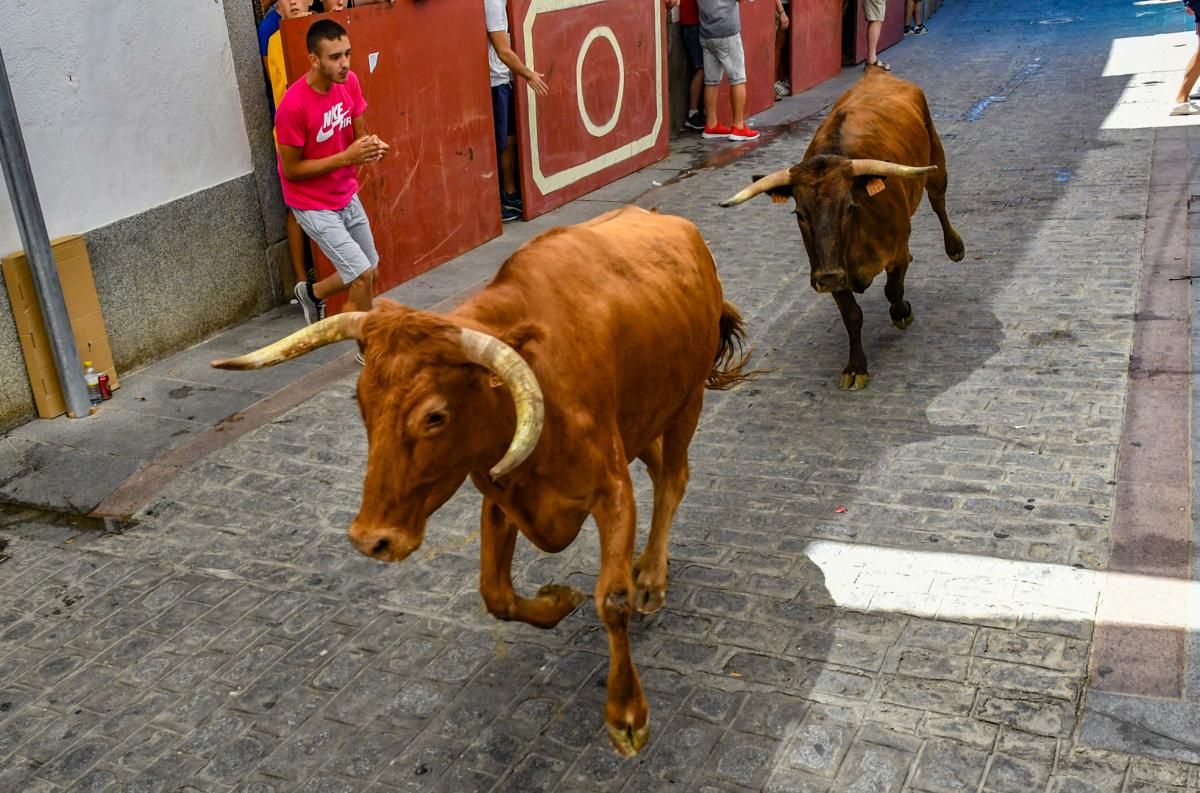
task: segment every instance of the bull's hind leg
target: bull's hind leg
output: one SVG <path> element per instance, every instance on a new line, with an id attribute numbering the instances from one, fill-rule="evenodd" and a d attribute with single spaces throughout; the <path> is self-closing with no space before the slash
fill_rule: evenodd
<path id="1" fill-rule="evenodd" d="M 911 305 L 904 298 L 904 280 L 908 266 L 908 262 L 896 264 L 887 271 L 885 290 L 885 295 L 890 304 L 889 311 L 893 325 L 901 330 L 906 330 L 913 320 Z"/>
<path id="2" fill-rule="evenodd" d="M 676 511 L 683 497 L 689 477 L 688 449 L 697 425 L 703 401 L 702 388 L 675 420 L 641 457 L 647 466 L 653 485 L 654 499 L 650 530 L 646 545 L 634 565 L 635 596 L 634 607 L 639 613 L 653 613 L 664 604 L 668 585 L 669 535 Z"/>
<path id="3" fill-rule="evenodd" d="M 931 136 L 933 163 L 939 167 L 927 175 L 926 188 L 930 205 L 937 216 L 943 232 L 945 252 L 952 261 L 961 261 L 965 254 L 965 247 L 962 239 L 952 225 L 946 211 L 945 198 L 948 182 L 948 177 L 945 164 L 945 156 L 939 139 L 935 131 Z"/>
<path id="4" fill-rule="evenodd" d="M 832 293 L 842 317 L 848 336 L 850 350 L 848 362 L 841 376 L 840 389 L 854 391 L 864 389 L 869 382 L 870 377 L 867 367 L 867 359 L 862 345 L 861 334 L 863 319 L 862 312 L 855 299 L 853 293 L 847 290 L 841 290 Z"/>
<path id="5" fill-rule="evenodd" d="M 500 619 L 524 622 L 542 628 L 554 627 L 584 601 L 585 595 L 578 590 L 564 585 L 550 584 L 543 586 L 533 598 L 520 597 L 514 592 L 511 576 L 511 565 L 518 531 L 497 504 L 484 498 L 481 522 L 480 592 L 490 613 Z"/>

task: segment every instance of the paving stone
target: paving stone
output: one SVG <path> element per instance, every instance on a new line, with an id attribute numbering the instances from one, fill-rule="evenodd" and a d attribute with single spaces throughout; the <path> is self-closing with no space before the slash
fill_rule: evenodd
<path id="1" fill-rule="evenodd" d="M 857 744 L 845 758 L 834 784 L 834 789 L 855 793 L 889 793 L 900 790 L 914 757 L 895 749 L 867 744 Z"/>
<path id="2" fill-rule="evenodd" d="M 986 753 L 949 740 L 935 739 L 927 743 L 919 759 L 913 785 L 917 789 L 934 793 L 949 793 L 953 791 L 977 791 L 989 758 Z"/>

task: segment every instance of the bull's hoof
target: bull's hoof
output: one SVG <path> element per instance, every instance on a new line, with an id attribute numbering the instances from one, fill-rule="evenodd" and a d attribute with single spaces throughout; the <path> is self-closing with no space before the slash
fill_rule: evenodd
<path id="1" fill-rule="evenodd" d="M 965 255 L 965 246 L 961 238 L 956 236 L 952 239 L 946 239 L 945 249 L 948 256 L 952 261 L 957 262 L 962 261 Z"/>
<path id="2" fill-rule="evenodd" d="M 904 331 L 911 325 L 914 319 L 914 315 L 911 310 L 910 310 L 907 316 L 900 319 L 893 317 L 892 322 L 893 325 L 900 330 Z"/>
<path id="3" fill-rule="evenodd" d="M 665 602 L 667 587 L 667 578 L 665 562 L 660 568 L 645 559 L 644 553 L 635 564 L 633 572 L 635 591 L 633 605 L 635 611 L 642 614 L 650 614 L 661 608 Z"/>
<path id="4" fill-rule="evenodd" d="M 651 590 L 638 588 L 635 592 L 634 603 L 634 610 L 639 613 L 644 614 L 650 614 L 656 612 L 665 604 L 666 590 Z"/>
<path id="5" fill-rule="evenodd" d="M 845 391 L 859 391 L 865 389 L 869 383 L 870 375 L 866 373 L 842 373 L 839 389 Z"/>
<path id="6" fill-rule="evenodd" d="M 543 586 L 536 592 L 536 597 L 544 599 L 551 599 L 555 601 L 555 605 L 562 611 L 560 619 L 564 618 L 581 605 L 586 599 L 584 593 L 577 589 L 566 585 L 550 583 Z"/>
<path id="7" fill-rule="evenodd" d="M 637 754 L 645 745 L 649 736 L 649 719 L 640 729 L 629 726 L 618 726 L 611 723 L 606 723 L 608 734 L 614 750 L 619 754 L 625 757 L 631 757 Z"/>

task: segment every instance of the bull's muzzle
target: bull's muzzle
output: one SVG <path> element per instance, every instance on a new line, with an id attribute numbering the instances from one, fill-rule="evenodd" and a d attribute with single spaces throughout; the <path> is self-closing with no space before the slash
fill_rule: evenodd
<path id="1" fill-rule="evenodd" d="M 414 538 L 393 529 L 386 528 L 362 529 L 352 525 L 349 530 L 349 541 L 360 553 L 378 560 L 388 562 L 400 562 L 421 546 L 422 537 L 418 536 Z"/>

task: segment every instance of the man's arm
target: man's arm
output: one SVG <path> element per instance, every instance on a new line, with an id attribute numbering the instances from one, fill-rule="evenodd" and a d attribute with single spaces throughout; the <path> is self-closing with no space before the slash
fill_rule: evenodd
<path id="1" fill-rule="evenodd" d="M 488 36 L 500 59 L 514 73 L 526 80 L 538 95 L 548 95 L 549 89 L 543 75 L 534 71 L 526 66 L 512 48 L 508 34 L 504 31 L 489 31 Z"/>
<path id="2" fill-rule="evenodd" d="M 279 144 L 278 149 L 280 155 L 281 169 L 285 177 L 291 181 L 302 181 L 325 175 L 338 169 L 354 163 L 349 158 L 354 145 L 344 151 L 326 158 L 311 160 L 303 159 L 303 148 Z"/>

